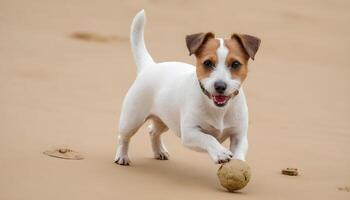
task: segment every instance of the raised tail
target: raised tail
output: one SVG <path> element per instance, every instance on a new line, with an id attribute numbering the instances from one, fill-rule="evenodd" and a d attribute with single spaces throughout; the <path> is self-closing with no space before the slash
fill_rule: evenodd
<path id="1" fill-rule="evenodd" d="M 139 73 L 145 67 L 155 62 L 153 60 L 146 48 L 144 41 L 144 28 L 146 20 L 145 14 L 144 10 L 139 11 L 133 20 L 131 27 L 130 39 L 134 60 L 137 66 L 137 73 Z"/>

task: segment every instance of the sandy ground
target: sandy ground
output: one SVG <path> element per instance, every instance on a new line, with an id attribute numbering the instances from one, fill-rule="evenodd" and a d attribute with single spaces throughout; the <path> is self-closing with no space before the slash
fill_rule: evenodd
<path id="1" fill-rule="evenodd" d="M 350 1 L 344 0 L 303 1 L 299 0 L 279 1 L 190 1 L 181 0 L 168 2 L 157 0 L 140 1 L 136 2 L 112 0 L 108 1 L 43 1 L 0 0 L 0 200 L 23 199 L 239 199 L 350 199 L 350 193 L 337 188 L 350 185 L 350 57 Z M 186 34 L 204 31 L 214 31 L 219 36 L 227 37 L 233 32 L 249 33 L 262 38 L 262 46 L 250 68 L 250 73 L 245 85 L 250 111 L 250 146 L 248 161 L 252 169 L 252 181 L 241 192 L 232 194 L 224 191 L 219 184 L 216 175 L 218 165 L 214 165 L 208 155 L 194 152 L 183 147 L 179 139 L 169 133 L 165 134 L 165 142 L 171 154 L 171 161 L 159 161 L 152 159 L 149 139 L 144 126 L 132 140 L 130 155 L 133 163 L 132 167 L 121 167 L 113 163 L 119 114 L 123 97 L 135 77 L 135 67 L 132 61 L 128 39 L 130 22 L 137 11 L 143 8 L 147 11 L 146 43 L 156 61 L 176 60 L 194 63 L 194 58 L 188 56 L 184 40 Z M 79 161 L 62 160 L 42 155 L 43 150 L 65 145 L 83 153 L 87 159 Z M 72 33 L 98 33 L 97 41 L 88 41 L 70 37 Z M 302 176 L 292 177 L 280 175 L 280 170 L 285 167 L 298 167 Z"/>

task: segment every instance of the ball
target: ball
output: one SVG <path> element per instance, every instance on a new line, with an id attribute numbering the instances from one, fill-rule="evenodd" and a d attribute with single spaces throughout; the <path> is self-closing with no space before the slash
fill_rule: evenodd
<path id="1" fill-rule="evenodd" d="M 245 162 L 240 160 L 234 159 L 229 162 L 224 164 L 218 169 L 217 174 L 220 182 L 222 186 L 226 188 L 229 192 L 233 192 L 237 190 L 239 190 L 245 187 L 248 183 L 251 177 L 251 174 L 249 165 Z"/>

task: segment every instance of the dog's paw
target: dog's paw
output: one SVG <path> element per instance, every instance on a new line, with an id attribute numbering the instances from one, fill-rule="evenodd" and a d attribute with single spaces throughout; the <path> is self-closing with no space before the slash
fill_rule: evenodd
<path id="1" fill-rule="evenodd" d="M 227 149 L 223 147 L 221 148 L 220 148 L 210 152 L 209 153 L 212 158 L 214 162 L 214 163 L 219 164 L 225 163 L 230 161 L 231 160 L 233 156 L 232 152 Z"/>
<path id="2" fill-rule="evenodd" d="M 242 160 L 240 161 L 245 161 L 245 156 L 242 154 L 237 154 L 239 155 L 235 154 L 233 157 L 233 159 Z"/>
<path id="3" fill-rule="evenodd" d="M 168 152 L 164 150 L 161 151 L 157 152 L 156 152 L 154 156 L 155 159 L 160 160 L 168 160 L 170 156 Z"/>
<path id="4" fill-rule="evenodd" d="M 130 165 L 130 158 L 129 160 L 128 156 L 124 156 L 122 157 L 117 157 L 115 161 L 116 164 L 126 166 Z"/>

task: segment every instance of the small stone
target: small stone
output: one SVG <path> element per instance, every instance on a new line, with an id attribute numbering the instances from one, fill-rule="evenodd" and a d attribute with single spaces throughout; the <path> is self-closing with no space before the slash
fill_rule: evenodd
<path id="1" fill-rule="evenodd" d="M 346 186 L 342 187 L 338 187 L 338 190 L 343 191 L 350 192 L 350 186 Z"/>
<path id="2" fill-rule="evenodd" d="M 65 153 L 69 150 L 65 148 L 64 148 L 60 148 L 59 151 L 61 153 Z"/>
<path id="3" fill-rule="evenodd" d="M 292 176 L 298 176 L 298 169 L 296 168 L 284 168 L 286 169 L 282 169 L 281 172 L 282 174 Z"/>
<path id="4" fill-rule="evenodd" d="M 53 157 L 65 159 L 76 160 L 80 160 L 84 159 L 83 155 L 80 153 L 71 149 L 67 148 L 56 148 L 42 152 L 46 155 Z"/>

